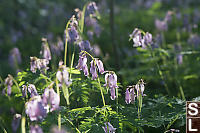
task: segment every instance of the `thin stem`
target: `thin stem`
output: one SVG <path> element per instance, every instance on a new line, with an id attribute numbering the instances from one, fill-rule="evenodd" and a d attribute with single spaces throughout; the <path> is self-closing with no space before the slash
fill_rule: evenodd
<path id="1" fill-rule="evenodd" d="M 22 114 L 21 125 L 21 131 L 22 133 L 26 133 L 26 127 L 25 129 L 26 122 L 26 118 L 24 112 L 24 110 Z"/>
<path id="2" fill-rule="evenodd" d="M 71 77 L 72 73 L 71 73 L 73 65 L 74 58 L 75 52 L 75 44 L 74 44 L 72 57 L 71 61 L 70 72 L 69 78 L 71 81 Z"/>
<path id="3" fill-rule="evenodd" d="M 117 108 L 116 109 L 118 114 L 118 86 L 116 89 L 116 100 Z"/>
<path id="4" fill-rule="evenodd" d="M 84 21 L 86 8 L 88 4 L 86 4 L 83 8 L 81 22 L 81 24 L 80 31 L 82 35 L 84 28 Z"/>
<path id="5" fill-rule="evenodd" d="M 58 129 L 61 130 L 61 115 L 59 110 L 58 119 Z M 60 99 L 60 93 L 58 84 L 58 80 L 56 76 L 56 83 L 57 93 Z"/>
<path id="6" fill-rule="evenodd" d="M 66 34 L 65 32 L 66 36 L 65 43 L 65 47 L 64 60 L 64 64 L 66 67 L 67 54 L 67 44 L 68 40 L 67 42 L 68 34 L 67 30 L 68 32 L 68 27 L 70 23 L 70 19 L 67 23 L 65 30 Z"/>
<path id="7" fill-rule="evenodd" d="M 105 102 L 103 91 L 101 86 L 99 76 L 97 77 L 99 78 L 97 78 L 100 89 L 103 102 L 104 107 L 106 105 Z"/>
<path id="8" fill-rule="evenodd" d="M 74 126 L 74 125 L 68 118 L 67 120 L 71 125 L 75 127 L 75 128 L 78 133 L 81 133 L 79 129 Z"/>

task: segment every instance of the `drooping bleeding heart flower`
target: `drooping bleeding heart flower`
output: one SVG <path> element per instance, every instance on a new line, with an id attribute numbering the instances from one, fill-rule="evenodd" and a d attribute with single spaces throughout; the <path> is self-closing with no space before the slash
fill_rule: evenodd
<path id="1" fill-rule="evenodd" d="M 71 83 L 70 79 L 69 81 L 69 77 L 68 68 L 67 70 L 66 66 L 62 65 L 62 63 L 59 63 L 59 69 L 57 73 L 56 72 L 56 76 L 62 86 L 63 83 L 65 83 L 66 86 L 69 86 Z"/>
<path id="2" fill-rule="evenodd" d="M 99 37 L 102 30 L 101 29 L 100 25 L 98 23 L 97 19 L 96 19 L 93 17 L 88 16 L 85 18 L 85 22 L 87 27 L 91 27 L 93 30 L 96 36 Z"/>
<path id="3" fill-rule="evenodd" d="M 68 40 L 70 43 L 74 43 L 75 42 L 79 39 L 79 35 L 77 30 L 75 26 L 70 26 L 72 27 L 68 28 Z"/>
<path id="4" fill-rule="evenodd" d="M 27 86 L 26 85 L 22 85 L 22 97 L 26 97 L 27 95 Z"/>
<path id="5" fill-rule="evenodd" d="M 141 34 L 136 35 L 133 39 L 133 44 L 134 42 L 133 47 L 138 47 L 143 46 L 144 42 L 144 41 Z"/>
<path id="6" fill-rule="evenodd" d="M 141 31 L 137 28 L 136 27 L 130 35 L 129 34 L 130 39 L 132 39 L 137 36 L 141 34 Z"/>
<path id="7" fill-rule="evenodd" d="M 20 114 L 15 114 L 13 118 L 11 126 L 12 126 L 12 131 L 15 133 L 16 133 L 18 128 L 20 124 L 21 116 Z"/>
<path id="8" fill-rule="evenodd" d="M 130 89 L 131 101 L 132 105 L 135 101 L 136 96 L 134 90 L 134 88 L 132 88 Z"/>
<path id="9" fill-rule="evenodd" d="M 152 43 L 152 34 L 151 34 L 148 32 L 145 33 L 141 31 L 137 28 L 135 28 L 133 32 L 128 36 L 130 36 L 130 40 L 133 40 L 133 47 L 142 47 L 144 49 L 149 45 L 153 44 Z"/>
<path id="10" fill-rule="evenodd" d="M 111 89 L 110 87 L 111 99 L 111 100 L 115 100 L 116 97 L 115 92 L 115 88 L 113 86 Z"/>
<path id="11" fill-rule="evenodd" d="M 93 80 L 97 79 L 98 75 L 97 74 L 97 70 L 95 69 L 97 69 L 94 61 L 92 59 L 91 63 L 90 72 L 92 75 L 92 80 Z"/>
<path id="12" fill-rule="evenodd" d="M 129 91 L 129 88 L 127 88 L 125 94 L 125 100 L 126 104 L 130 104 L 131 102 L 131 96 L 129 95 L 131 95 Z"/>
<path id="13" fill-rule="evenodd" d="M 114 73 L 106 73 L 105 78 L 105 85 L 103 85 L 110 88 L 111 98 L 113 100 L 116 98 L 115 93 L 115 89 L 118 88 L 117 83 L 117 75 Z"/>
<path id="14" fill-rule="evenodd" d="M 168 11 L 165 16 L 164 20 L 166 23 L 170 23 L 172 19 L 172 16 L 173 12 L 172 11 Z"/>
<path id="15" fill-rule="evenodd" d="M 183 55 L 181 54 L 177 54 L 176 57 L 177 62 L 180 66 L 183 62 Z"/>
<path id="16" fill-rule="evenodd" d="M 142 96 L 146 96 L 146 94 L 144 94 L 145 86 L 144 85 L 144 81 L 142 79 L 140 80 L 139 81 L 135 86 L 135 88 L 137 92 L 137 96 L 138 98 L 141 93 Z"/>
<path id="17" fill-rule="evenodd" d="M 155 21 L 155 25 L 158 30 L 161 31 L 167 31 L 168 30 L 168 26 L 167 22 L 163 20 L 163 21 L 156 19 Z"/>
<path id="18" fill-rule="evenodd" d="M 136 96 L 134 90 L 135 86 L 134 85 L 132 86 L 128 86 L 125 93 L 125 100 L 126 104 L 130 104 L 130 103 L 134 104 Z"/>
<path id="19" fill-rule="evenodd" d="M 99 72 L 99 73 L 103 74 L 104 72 L 104 67 L 102 61 L 98 59 L 95 60 L 95 61 L 97 65 Z"/>
<path id="20" fill-rule="evenodd" d="M 47 110 L 46 110 L 44 105 L 43 104 L 42 100 L 40 96 L 35 96 L 31 98 L 26 104 L 26 109 L 25 111 L 26 113 L 29 117 L 31 121 L 34 121 L 43 120 L 44 116 L 45 118 L 47 114 Z"/>
<path id="21" fill-rule="evenodd" d="M 77 69 L 82 70 L 83 70 L 85 76 L 89 76 L 89 74 L 87 64 L 87 59 L 86 55 L 82 54 L 79 55 L 78 65 L 76 67 Z"/>
<path id="22" fill-rule="evenodd" d="M 116 128 L 115 128 L 108 122 L 107 122 L 103 124 L 105 124 L 104 128 L 103 126 L 102 128 L 103 128 L 105 133 L 115 133 Z"/>
<path id="23" fill-rule="evenodd" d="M 12 91 L 12 88 L 11 88 L 13 84 L 12 76 L 11 75 L 7 75 L 9 76 L 5 79 L 5 86 L 7 86 L 7 95 L 10 96 Z"/>
<path id="24" fill-rule="evenodd" d="M 50 112 L 51 112 L 58 109 L 59 107 L 60 99 L 59 95 L 55 92 L 53 88 L 46 88 L 44 92 L 42 101 L 45 107 L 46 105 L 49 110 L 50 108 Z"/>
<path id="25" fill-rule="evenodd" d="M 42 44 L 42 51 L 40 51 L 40 52 L 44 59 L 49 60 L 51 60 L 51 54 L 49 46 L 46 38 L 42 38 L 43 43 Z"/>
<path id="26" fill-rule="evenodd" d="M 28 90 L 31 95 L 29 96 L 31 97 L 38 96 L 38 94 L 36 88 L 34 84 L 29 84 L 28 86 Z"/>
<path id="27" fill-rule="evenodd" d="M 95 13 L 98 9 L 98 7 L 97 7 L 95 2 L 90 2 L 87 7 L 87 10 L 89 14 L 94 15 Z"/>
<path id="28" fill-rule="evenodd" d="M 34 73 L 36 73 L 37 67 L 37 58 L 35 57 L 30 57 L 30 61 L 31 59 L 30 64 L 30 70 Z"/>
<path id="29" fill-rule="evenodd" d="M 21 64 L 21 54 L 18 48 L 14 48 L 10 51 L 9 58 L 9 63 L 12 68 L 15 68 L 19 65 L 17 64 Z"/>
<path id="30" fill-rule="evenodd" d="M 50 68 L 46 66 L 49 64 L 49 60 L 45 59 L 39 59 L 36 57 L 30 57 L 31 61 L 30 62 L 30 68 L 31 66 L 30 70 L 34 73 L 36 73 L 36 70 L 39 69 L 42 74 L 43 72 L 43 75 L 45 71 L 49 69 Z"/>
<path id="31" fill-rule="evenodd" d="M 81 51 L 88 51 L 92 50 L 91 45 L 90 47 L 90 42 L 87 40 L 83 40 L 78 43 Z"/>
<path id="32" fill-rule="evenodd" d="M 152 34 L 151 34 L 148 32 L 146 32 L 143 38 L 144 38 L 144 41 L 145 45 L 149 45 L 152 44 Z"/>
<path id="33" fill-rule="evenodd" d="M 44 72 L 48 70 L 50 68 L 46 66 L 49 64 L 49 60 L 45 59 L 37 59 L 37 67 L 40 71 L 40 72 L 44 74 Z"/>
<path id="34" fill-rule="evenodd" d="M 36 125 L 31 125 L 30 128 L 30 133 L 43 133 L 42 128 L 40 126 Z"/>

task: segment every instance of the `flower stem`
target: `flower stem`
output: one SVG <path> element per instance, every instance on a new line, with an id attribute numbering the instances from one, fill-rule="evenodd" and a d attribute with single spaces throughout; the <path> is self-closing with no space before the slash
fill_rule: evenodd
<path id="1" fill-rule="evenodd" d="M 59 110 L 58 119 L 58 129 L 61 130 L 61 115 Z M 60 99 L 60 93 L 58 84 L 58 80 L 56 76 L 56 83 L 57 93 Z"/>
<path id="2" fill-rule="evenodd" d="M 118 114 L 118 86 L 116 89 L 116 100 L 117 108 L 116 109 Z"/>
<path id="3" fill-rule="evenodd" d="M 26 122 L 26 118 L 24 112 L 24 110 L 22 114 L 21 125 L 21 131 L 22 133 L 26 133 L 26 126 L 25 128 Z"/>
<path id="4" fill-rule="evenodd" d="M 78 128 L 76 128 L 72 122 L 68 119 L 66 119 L 71 125 L 75 127 L 75 128 L 78 133 L 81 133 Z"/>
<path id="5" fill-rule="evenodd" d="M 97 78 L 100 89 L 103 102 L 104 107 L 106 105 L 105 102 L 103 91 L 101 86 L 99 77 Z"/>
<path id="6" fill-rule="evenodd" d="M 71 60 L 70 73 L 69 78 L 71 81 L 71 76 L 72 74 L 71 73 L 73 65 L 74 58 L 75 52 L 75 44 L 74 44 L 72 57 Z"/>
<path id="7" fill-rule="evenodd" d="M 85 4 L 85 6 L 83 8 L 81 20 L 80 24 L 81 22 L 80 29 L 81 35 L 83 32 L 84 28 L 84 24 L 85 14 L 86 8 L 88 4 Z"/>
<path id="8" fill-rule="evenodd" d="M 68 32 L 67 32 L 69 24 L 70 24 L 70 19 L 67 23 L 65 30 L 66 34 L 65 32 L 66 36 L 65 41 L 65 47 L 64 60 L 64 64 L 66 67 L 67 54 L 67 44 L 68 40 L 67 42 L 68 35 Z"/>

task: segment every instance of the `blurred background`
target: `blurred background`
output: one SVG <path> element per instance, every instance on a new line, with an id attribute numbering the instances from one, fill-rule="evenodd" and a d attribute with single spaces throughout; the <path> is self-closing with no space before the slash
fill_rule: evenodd
<path id="1" fill-rule="evenodd" d="M 182 88 L 187 99 L 198 96 L 200 93 L 199 83 L 200 69 L 200 38 L 199 34 L 200 10 L 200 0 L 128 0 L 124 1 L 118 0 L 96 0 L 96 1 L 101 18 L 90 22 L 85 21 L 86 25 L 84 29 L 84 33 L 90 41 L 93 48 L 93 53 L 96 57 L 100 57 L 103 61 L 107 70 L 115 70 L 119 76 L 119 81 L 124 87 L 135 83 L 142 78 L 145 80 L 147 88 L 146 93 L 151 96 L 159 93 L 168 95 L 181 97 L 179 89 Z M 58 61 L 63 59 L 64 33 L 66 24 L 70 17 L 75 13 L 74 9 L 78 8 L 82 9 L 87 0 L 59 0 L 55 1 L 49 0 L 2 0 L 0 8 L 0 76 L 4 79 L 10 73 L 15 76 L 18 71 L 29 69 L 30 56 L 40 56 L 41 44 L 42 44 L 41 37 L 47 38 L 54 59 L 51 63 L 53 69 L 57 68 Z M 152 46 L 156 56 L 151 58 L 150 53 L 147 49 L 137 48 L 133 48 L 133 42 L 129 40 L 129 36 L 136 27 L 148 32 L 152 33 L 154 42 Z M 75 66 L 77 62 L 78 52 L 75 57 Z M 161 78 L 158 68 L 156 64 L 157 63 L 162 74 Z M 60 52 L 57 51 L 59 46 L 62 47 Z M 124 95 L 125 88 L 123 88 L 121 94 Z M 71 46 L 69 46 L 69 57 Z M 170 92 L 167 92 L 167 87 Z"/>

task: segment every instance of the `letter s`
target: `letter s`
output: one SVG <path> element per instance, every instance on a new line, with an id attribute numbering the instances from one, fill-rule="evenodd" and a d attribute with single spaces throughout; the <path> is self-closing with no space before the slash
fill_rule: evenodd
<path id="1" fill-rule="evenodd" d="M 197 110 L 198 106 L 196 103 L 189 103 L 189 105 L 188 105 L 190 110 L 193 110 L 195 112 L 189 111 L 188 112 L 189 114 L 193 116 L 198 114 L 198 108 Z M 194 106 L 196 107 L 191 107 Z"/>

